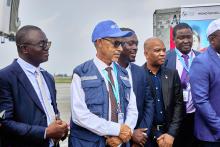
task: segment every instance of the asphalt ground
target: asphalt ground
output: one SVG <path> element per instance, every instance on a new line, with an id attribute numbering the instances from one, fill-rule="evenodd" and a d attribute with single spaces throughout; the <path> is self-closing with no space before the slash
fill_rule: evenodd
<path id="1" fill-rule="evenodd" d="M 56 83 L 57 95 L 57 100 L 58 108 L 60 112 L 60 115 L 61 119 L 65 121 L 69 124 L 70 120 L 71 113 L 70 102 L 70 83 Z M 66 139 L 62 142 L 61 140 L 60 142 L 60 147 L 68 147 L 68 138 Z"/>

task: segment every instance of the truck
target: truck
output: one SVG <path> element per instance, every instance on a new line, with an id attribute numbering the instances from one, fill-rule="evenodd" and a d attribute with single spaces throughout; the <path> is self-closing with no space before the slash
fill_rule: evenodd
<path id="1" fill-rule="evenodd" d="M 9 41 L 14 41 L 15 39 L 15 35 L 17 31 L 19 26 L 20 26 L 20 21 L 18 15 L 19 4 L 20 0 L 0 0 L 0 35 L 1 43 L 4 43 L 5 41 L 5 39 L 9 39 Z"/>

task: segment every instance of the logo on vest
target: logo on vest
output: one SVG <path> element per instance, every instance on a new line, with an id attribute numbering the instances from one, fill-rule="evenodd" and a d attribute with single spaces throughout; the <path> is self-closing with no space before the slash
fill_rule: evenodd
<path id="1" fill-rule="evenodd" d="M 120 76 L 121 79 L 124 80 L 129 81 L 129 78 L 124 76 Z"/>
<path id="2" fill-rule="evenodd" d="M 83 76 L 81 77 L 81 81 L 92 80 L 98 79 L 99 78 L 95 75 L 96 76 Z"/>

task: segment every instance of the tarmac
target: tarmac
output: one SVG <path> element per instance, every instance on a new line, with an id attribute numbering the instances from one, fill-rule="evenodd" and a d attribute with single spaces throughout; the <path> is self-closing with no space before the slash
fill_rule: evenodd
<path id="1" fill-rule="evenodd" d="M 56 83 L 57 95 L 57 102 L 58 108 L 60 112 L 60 116 L 62 120 L 63 120 L 69 124 L 70 120 L 71 113 L 70 94 L 70 83 Z M 68 147 L 68 138 L 67 138 L 62 142 L 61 140 L 60 143 L 60 147 Z"/>

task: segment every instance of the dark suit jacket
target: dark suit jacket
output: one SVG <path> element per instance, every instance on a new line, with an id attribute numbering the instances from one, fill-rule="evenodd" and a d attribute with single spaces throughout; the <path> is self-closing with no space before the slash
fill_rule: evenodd
<path id="1" fill-rule="evenodd" d="M 176 136 L 178 132 L 183 119 L 184 113 L 183 94 L 182 92 L 180 79 L 177 71 L 176 70 L 172 70 L 165 67 L 161 66 L 161 83 L 163 98 L 165 110 L 166 123 L 165 126 L 165 132 L 175 137 Z M 147 70 L 147 76 L 149 76 L 149 72 Z M 153 87 L 152 90 L 154 90 Z"/>
<path id="2" fill-rule="evenodd" d="M 0 111 L 6 109 L 5 118 L 2 122 L 4 134 L 7 138 L 6 141 L 10 146 L 17 147 L 49 147 L 49 141 L 44 139 L 45 128 L 47 127 L 47 120 L 46 115 L 38 97 L 33 87 L 28 78 L 18 63 L 15 60 L 13 63 L 0 71 Z M 58 113 L 56 101 L 56 95 L 55 84 L 53 78 L 50 74 L 44 71 L 42 73 L 49 89 L 51 96 L 52 104 L 54 108 L 55 113 Z"/>
<path id="3" fill-rule="evenodd" d="M 175 51 L 174 50 L 172 51 L 168 51 L 167 53 L 166 60 L 164 66 L 166 66 L 168 68 L 175 70 L 176 68 L 176 58 L 177 56 Z M 192 51 L 194 52 L 195 56 L 196 56 L 200 54 L 200 52 L 193 50 Z M 184 115 L 186 115 L 186 108 L 184 105 Z M 185 106 L 185 103 L 184 104 Z"/>
<path id="4" fill-rule="evenodd" d="M 176 69 L 176 58 L 177 56 L 175 51 L 174 50 L 172 51 L 168 51 L 167 53 L 166 60 L 164 65 L 169 68 L 172 69 Z M 196 56 L 200 54 L 200 53 L 194 50 L 193 51 L 195 55 Z"/>
<path id="5" fill-rule="evenodd" d="M 136 128 L 148 128 L 148 130 L 147 132 L 149 136 L 151 125 L 152 125 L 154 109 L 154 103 L 153 98 L 150 91 L 150 86 L 146 79 L 146 76 L 145 71 L 143 68 L 132 63 L 131 64 L 131 70 L 133 86 L 133 90 L 136 96 L 136 100 L 138 112 L 138 118 L 136 126 Z"/>

